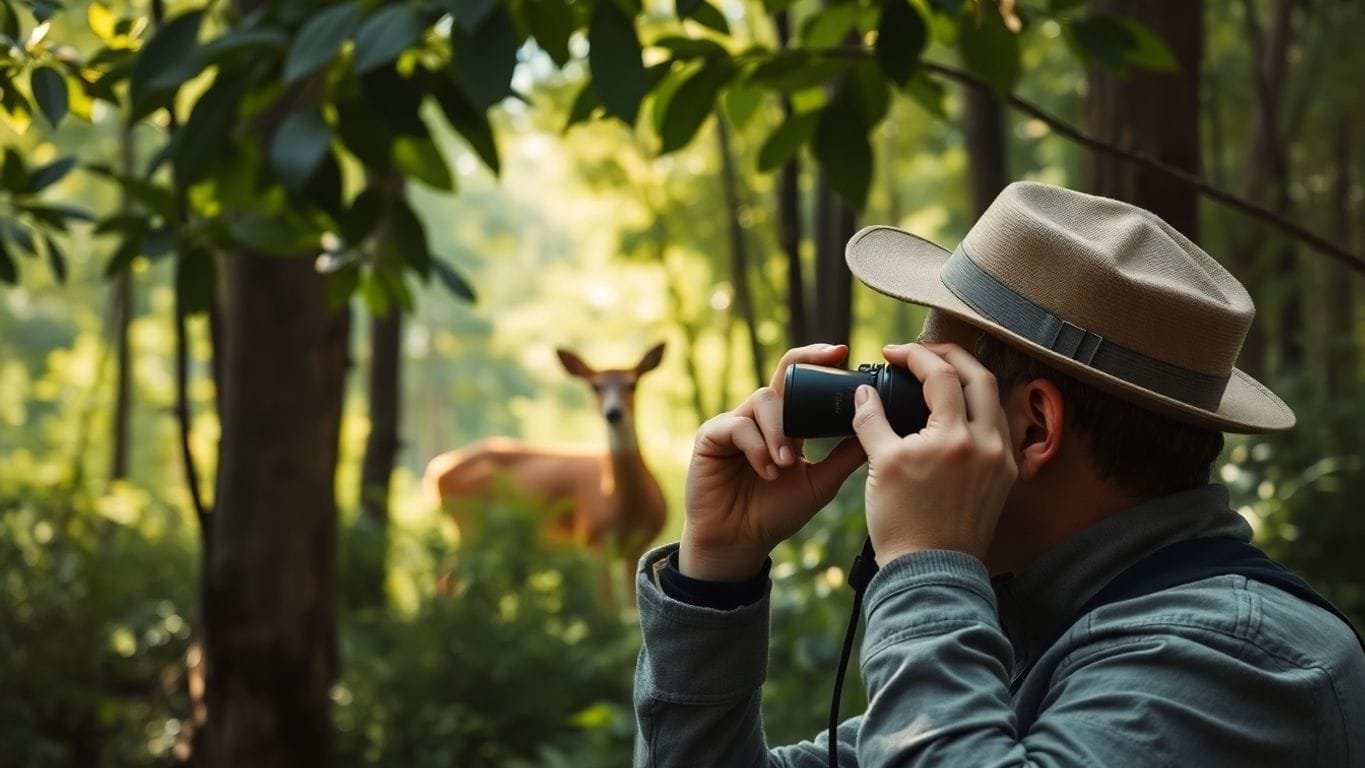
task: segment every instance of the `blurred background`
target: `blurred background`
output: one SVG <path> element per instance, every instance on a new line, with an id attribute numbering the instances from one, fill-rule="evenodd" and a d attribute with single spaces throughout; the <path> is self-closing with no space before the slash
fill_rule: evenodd
<path id="1" fill-rule="evenodd" d="M 661 367 L 640 379 L 632 410 L 639 455 L 663 491 L 668 516 L 654 543 L 674 540 L 681 526 L 681 488 L 695 428 L 766 381 L 785 348 L 814 341 L 850 343 L 853 361 L 878 361 L 881 344 L 915 337 L 923 312 L 850 284 L 842 245 L 860 225 L 895 224 L 952 247 L 1005 182 L 1032 178 L 1125 199 L 1157 211 L 1246 283 L 1259 311 L 1238 365 L 1279 391 L 1300 416 L 1289 435 L 1231 437 L 1216 472 L 1264 545 L 1360 622 L 1365 619 L 1364 526 L 1356 501 L 1365 493 L 1361 286 L 1365 164 L 1365 6 L 1345 0 L 979 0 L 413 0 L 397 3 L 0 0 L 0 745 L 0 766 L 248 765 L 617 766 L 628 764 L 634 726 L 629 695 L 639 637 L 628 596 L 599 586 L 614 552 L 545 543 L 546 503 L 513 481 L 478 511 L 486 525 L 463 537 L 421 483 L 427 461 L 491 435 L 603 453 L 609 432 L 588 386 L 560 366 L 560 346 L 599 369 L 632 368 L 653 343 L 667 342 Z M 843 572 L 862 539 L 859 475 L 829 508 L 775 554 L 771 659 L 764 720 L 773 744 L 820 731 L 850 598 Z M 857 711 L 860 693 L 849 685 L 843 712 Z"/>

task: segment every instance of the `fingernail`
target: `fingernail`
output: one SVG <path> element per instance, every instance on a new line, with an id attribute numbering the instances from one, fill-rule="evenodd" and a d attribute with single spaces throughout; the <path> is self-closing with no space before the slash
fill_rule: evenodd
<path id="1" fill-rule="evenodd" d="M 855 392 L 854 400 L 856 406 L 860 406 L 867 402 L 871 388 L 869 385 L 860 385 Z"/>
<path id="2" fill-rule="evenodd" d="M 784 465 L 789 465 L 792 461 L 792 453 L 790 448 L 784 445 L 779 448 L 778 457 L 779 462 Z"/>

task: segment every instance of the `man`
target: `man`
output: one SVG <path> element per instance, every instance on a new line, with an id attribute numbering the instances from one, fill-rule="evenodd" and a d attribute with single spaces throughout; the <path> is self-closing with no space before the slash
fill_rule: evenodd
<path id="1" fill-rule="evenodd" d="M 864 386 L 856 393 L 856 435 L 815 464 L 782 432 L 782 374 L 791 363 L 839 364 L 846 348 L 818 345 L 788 351 L 769 386 L 700 428 L 687 481 L 683 541 L 645 555 L 638 578 L 644 644 L 636 676 L 637 766 L 827 766 L 828 737 L 770 750 L 763 740 L 759 708 L 768 641 L 767 558 L 773 546 L 798 531 L 866 458 L 866 517 L 879 571 L 867 587 L 861 671 L 870 706 L 837 729 L 839 766 L 984 765 L 1365 766 L 1365 656 L 1350 626 L 1264 558 L 1244 568 L 1208 554 L 1245 547 L 1251 531 L 1208 477 L 1225 433 L 1289 429 L 1295 417 L 1277 396 L 1232 366 L 1255 309 L 1242 286 L 1198 247 L 1153 215 L 1123 203 L 1035 183 L 1008 186 L 953 253 L 899 230 L 878 226 L 861 231 L 848 245 L 848 264 L 862 281 L 886 295 L 931 307 L 920 343 L 886 347 L 885 358 L 920 378 L 931 414 L 923 430 L 901 438 L 889 427 L 876 391 Z"/>

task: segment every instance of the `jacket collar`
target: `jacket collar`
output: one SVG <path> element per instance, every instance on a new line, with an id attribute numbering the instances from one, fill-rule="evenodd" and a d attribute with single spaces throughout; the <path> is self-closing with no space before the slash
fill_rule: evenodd
<path id="1" fill-rule="evenodd" d="M 1029 665 L 1047 648 L 1039 647 L 1056 633 L 1059 623 L 1067 620 L 1108 582 L 1149 553 L 1174 542 L 1200 537 L 1227 536 L 1250 542 L 1252 528 L 1239 514 L 1229 509 L 1229 493 L 1223 485 L 1210 484 L 1144 502 L 1105 519 L 1064 541 L 1018 574 L 998 577 L 994 583 L 1002 626 L 1015 649 L 1016 673 Z"/>

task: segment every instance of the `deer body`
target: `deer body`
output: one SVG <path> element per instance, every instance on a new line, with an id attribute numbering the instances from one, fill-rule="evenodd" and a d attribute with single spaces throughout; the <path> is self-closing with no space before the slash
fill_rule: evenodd
<path id="1" fill-rule="evenodd" d="M 640 453 L 634 423 L 634 386 L 639 377 L 660 364 L 664 345 L 657 345 L 632 369 L 595 371 L 570 352 L 560 350 L 560 358 L 568 371 L 592 384 L 599 409 L 608 424 L 609 451 L 561 449 L 503 437 L 486 438 L 466 448 L 437 456 L 428 465 L 423 476 L 428 493 L 441 501 L 465 536 L 477 524 L 478 506 L 467 502 L 490 497 L 501 477 L 517 490 L 559 512 L 546 520 L 545 536 L 553 542 L 577 544 L 612 557 L 624 558 L 627 575 L 627 594 L 634 598 L 634 564 L 666 524 L 666 504 L 662 490 Z"/>

